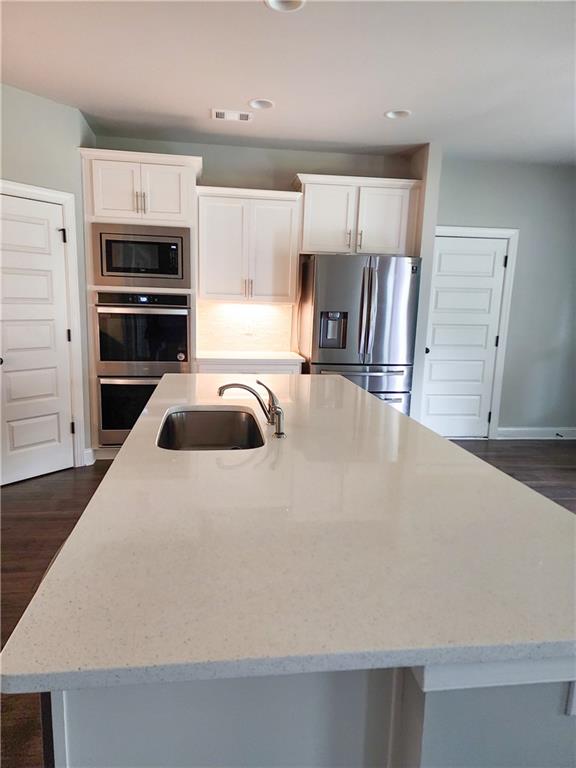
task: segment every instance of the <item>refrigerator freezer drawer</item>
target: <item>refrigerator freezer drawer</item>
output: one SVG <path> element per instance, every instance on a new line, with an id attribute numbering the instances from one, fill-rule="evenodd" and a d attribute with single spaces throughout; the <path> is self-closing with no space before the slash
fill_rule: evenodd
<path id="1" fill-rule="evenodd" d="M 343 376 L 359 386 L 373 393 L 392 392 L 410 392 L 412 383 L 412 366 L 396 366 L 392 365 L 382 366 L 332 366 L 313 364 L 310 368 L 310 374 L 337 374 Z"/>
<path id="2" fill-rule="evenodd" d="M 409 414 L 411 397 L 410 393 L 401 393 L 397 394 L 393 393 L 373 393 L 373 395 L 407 416 Z"/>

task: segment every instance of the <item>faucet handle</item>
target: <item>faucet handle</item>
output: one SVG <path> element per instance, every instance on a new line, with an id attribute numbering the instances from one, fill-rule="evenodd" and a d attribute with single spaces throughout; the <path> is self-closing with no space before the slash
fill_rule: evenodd
<path id="1" fill-rule="evenodd" d="M 271 389 L 265 384 L 258 379 L 256 383 L 263 387 L 267 391 L 269 399 L 268 406 L 271 411 L 273 407 L 279 406 L 279 402 L 277 397 Z"/>

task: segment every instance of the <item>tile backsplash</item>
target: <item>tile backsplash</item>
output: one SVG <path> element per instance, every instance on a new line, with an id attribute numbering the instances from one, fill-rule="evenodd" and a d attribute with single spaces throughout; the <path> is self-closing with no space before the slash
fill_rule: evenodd
<path id="1" fill-rule="evenodd" d="M 197 302 L 197 327 L 196 331 L 197 349 L 201 351 L 289 351 L 291 347 L 292 306 L 280 304 L 241 304 L 206 302 Z"/>

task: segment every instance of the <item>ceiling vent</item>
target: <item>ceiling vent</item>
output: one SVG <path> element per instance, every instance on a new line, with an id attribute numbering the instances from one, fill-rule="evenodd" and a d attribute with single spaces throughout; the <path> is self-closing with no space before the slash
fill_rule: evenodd
<path id="1" fill-rule="evenodd" d="M 250 112 L 217 109 L 213 108 L 211 114 L 212 119 L 227 121 L 236 121 L 247 122 L 252 120 L 253 114 Z"/>

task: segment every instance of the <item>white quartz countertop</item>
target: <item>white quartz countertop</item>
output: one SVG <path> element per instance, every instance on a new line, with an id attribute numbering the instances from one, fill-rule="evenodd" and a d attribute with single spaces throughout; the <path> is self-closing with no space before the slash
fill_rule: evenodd
<path id="1" fill-rule="evenodd" d="M 258 362 L 263 361 L 294 362 L 302 362 L 306 359 L 296 352 L 286 351 L 222 351 L 207 350 L 203 351 L 197 351 L 195 358 L 201 361 L 208 361 L 219 360 L 223 361 L 230 360 L 235 361 L 237 360 Z"/>
<path id="2" fill-rule="evenodd" d="M 229 374 L 166 375 L 37 592 L 2 653 L 2 688 L 9 693 L 106 685 L 457 662 L 566 657 L 574 653 L 575 609 L 575 518 L 571 513 L 441 438 L 341 377 L 267 375 L 262 377 L 277 393 L 286 412 L 286 440 L 274 439 L 254 399 L 247 393 L 230 391 L 220 400 L 215 392 Z M 180 452 L 157 448 L 156 437 L 165 412 L 174 406 L 232 406 L 253 410 L 267 439 L 264 447 L 246 451 Z M 254 376 L 234 377 L 254 385 Z"/>

